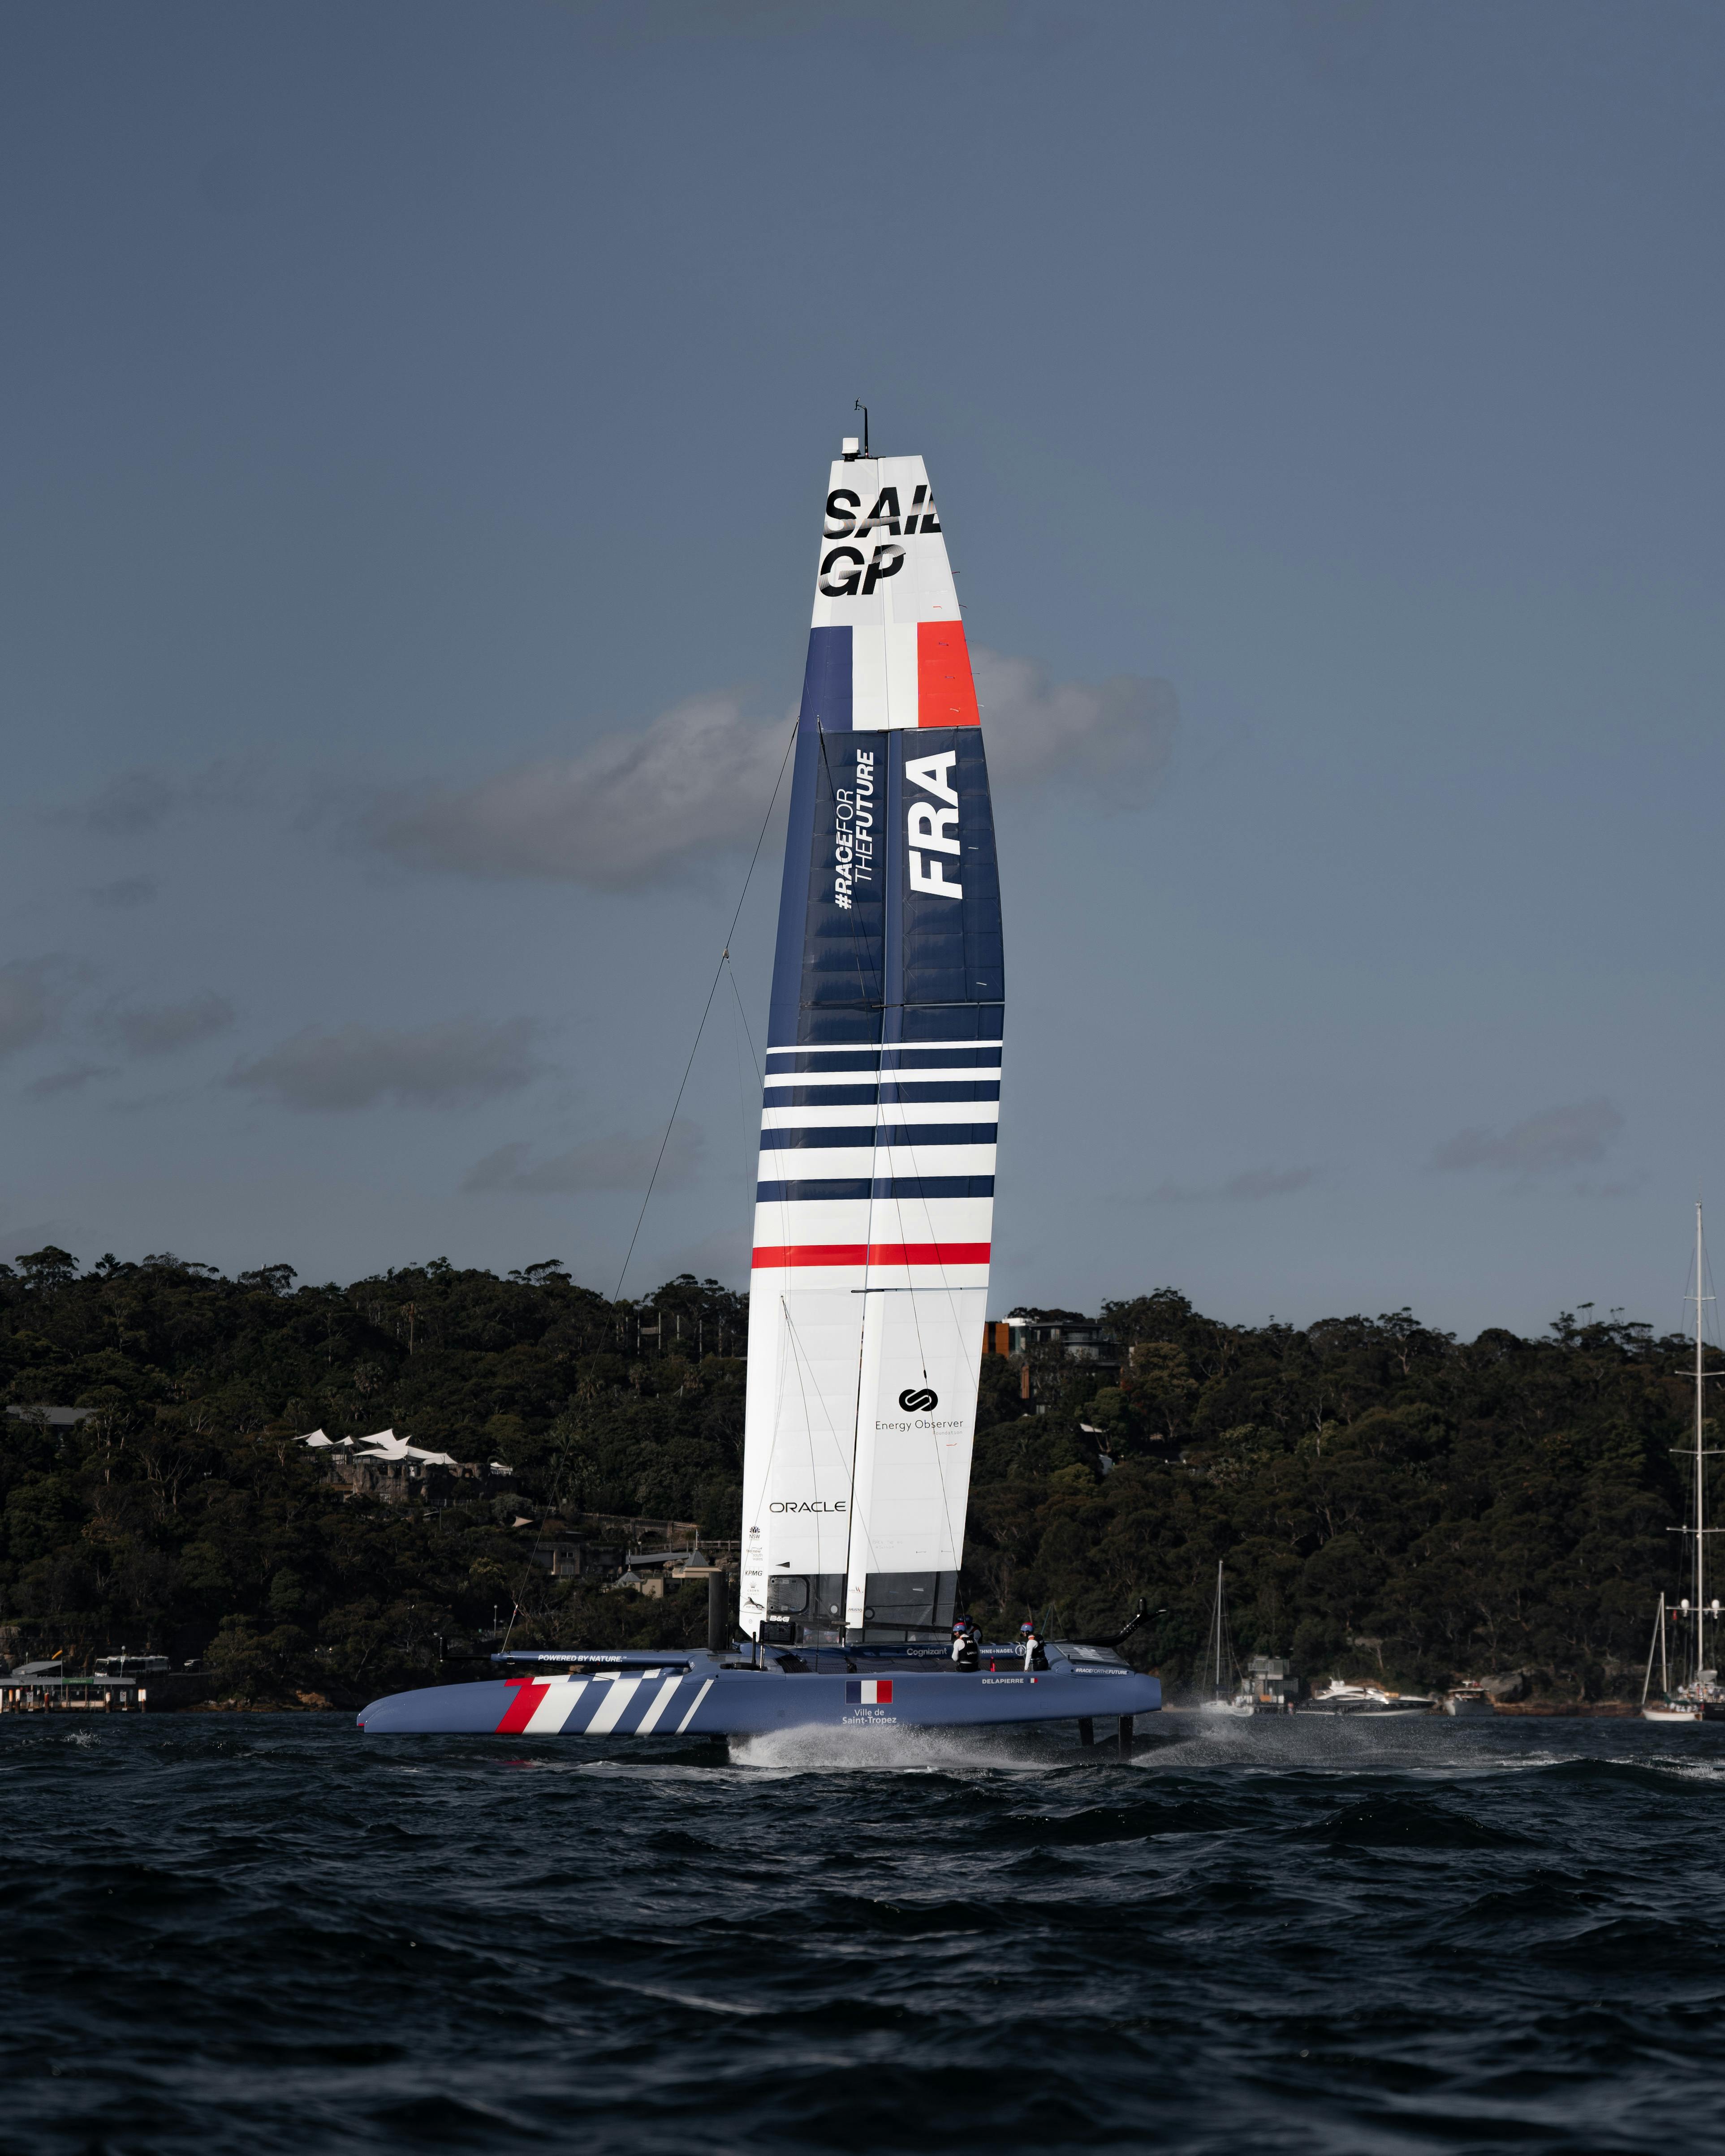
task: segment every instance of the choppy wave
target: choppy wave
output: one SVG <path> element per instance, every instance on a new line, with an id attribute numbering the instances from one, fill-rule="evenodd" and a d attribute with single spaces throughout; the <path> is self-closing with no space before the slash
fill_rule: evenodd
<path id="1" fill-rule="evenodd" d="M 0 2141 L 10 2156 L 555 2147 L 610 2151 L 1239 2152 L 1709 2151 L 1716 2146 L 1713 2051 L 1725 1979 L 1717 1845 L 1725 1791 L 1725 1731 L 1603 1723 L 1216 1722 L 1168 1715 L 1129 1763 L 1054 1732 L 787 1733 L 727 1746 L 680 1740 L 365 1739 L 339 1717 L 0 1721 Z"/>

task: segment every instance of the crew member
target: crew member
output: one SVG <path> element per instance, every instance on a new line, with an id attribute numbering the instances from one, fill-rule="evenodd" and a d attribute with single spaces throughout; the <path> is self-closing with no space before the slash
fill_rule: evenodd
<path id="1" fill-rule="evenodd" d="M 976 1670 L 979 1666 L 979 1641 L 976 1629 L 967 1619 L 960 1619 L 954 1623 L 952 1657 L 960 1670 Z"/>
<path id="2" fill-rule="evenodd" d="M 1027 1620 L 1019 1627 L 1019 1637 L 1024 1666 L 1028 1670 L 1046 1670 L 1048 1666 L 1043 1644 L 1032 1621 Z"/>

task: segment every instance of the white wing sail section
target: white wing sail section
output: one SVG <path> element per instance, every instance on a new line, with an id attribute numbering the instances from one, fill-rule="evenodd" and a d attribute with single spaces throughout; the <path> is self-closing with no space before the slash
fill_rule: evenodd
<path id="1" fill-rule="evenodd" d="M 798 742 L 769 1028 L 752 1280 L 744 1496 L 743 1628 L 755 1637 L 911 1636 L 950 1623 L 963 1542 L 992 1228 L 1004 992 L 999 891 L 987 773 L 970 666 L 938 514 L 922 459 L 845 458 L 830 474 Z"/>

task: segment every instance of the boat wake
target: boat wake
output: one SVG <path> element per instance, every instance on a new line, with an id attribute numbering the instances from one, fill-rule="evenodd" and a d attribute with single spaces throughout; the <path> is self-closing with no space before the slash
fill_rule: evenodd
<path id="1" fill-rule="evenodd" d="M 972 1774 L 989 1773 L 1044 1774 L 1069 1768 L 1101 1753 L 1086 1753 L 1024 1725 L 994 1730 L 926 1727 L 884 1724 L 865 1728 L 810 1726 L 730 1740 L 732 1764 L 775 1775 L 819 1774 Z"/>

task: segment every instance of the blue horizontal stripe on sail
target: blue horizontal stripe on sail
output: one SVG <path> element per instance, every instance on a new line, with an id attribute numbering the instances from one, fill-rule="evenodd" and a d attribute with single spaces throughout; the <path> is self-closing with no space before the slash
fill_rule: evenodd
<path id="1" fill-rule="evenodd" d="M 768 1075 L 806 1071 L 824 1072 L 836 1070 L 877 1071 L 880 1065 L 880 1052 L 877 1049 L 853 1051 L 808 1054 L 797 1051 L 768 1052 L 766 1060 Z"/>
<path id="2" fill-rule="evenodd" d="M 897 1122 L 853 1127 L 815 1127 L 768 1130 L 762 1132 L 762 1150 L 832 1148 L 894 1145 L 922 1147 L 970 1144 L 995 1145 L 999 1134 L 998 1124 L 907 1124 Z"/>
<path id="3" fill-rule="evenodd" d="M 836 1178 L 759 1183 L 757 1199 L 762 1203 L 879 1199 L 993 1198 L 995 1179 L 992 1175 L 865 1178 Z"/>
<path id="4" fill-rule="evenodd" d="M 998 999 L 985 1003 L 956 1005 L 941 1002 L 906 1004 L 900 1017 L 896 1037 L 902 1045 L 915 1045 L 925 1042 L 957 1040 L 1000 1042 L 1004 1033 L 1004 1007 Z"/>
<path id="5" fill-rule="evenodd" d="M 940 1068 L 999 1070 L 1002 1055 L 999 1048 L 902 1049 L 890 1046 L 884 1049 L 829 1053 L 769 1050 L 766 1060 L 768 1075 L 839 1070 L 924 1070 Z"/>
<path id="6" fill-rule="evenodd" d="M 890 1048 L 885 1051 L 883 1067 L 906 1070 L 937 1068 L 999 1070 L 1002 1053 L 999 1045 L 984 1048 L 927 1049 Z"/>
<path id="7" fill-rule="evenodd" d="M 878 1086 L 807 1086 L 769 1081 L 765 1087 L 764 1101 L 768 1107 L 824 1106 L 860 1106 L 896 1102 L 900 1103 L 999 1101 L 999 1082 L 959 1081 L 950 1083 L 900 1083 L 884 1081 Z"/>

